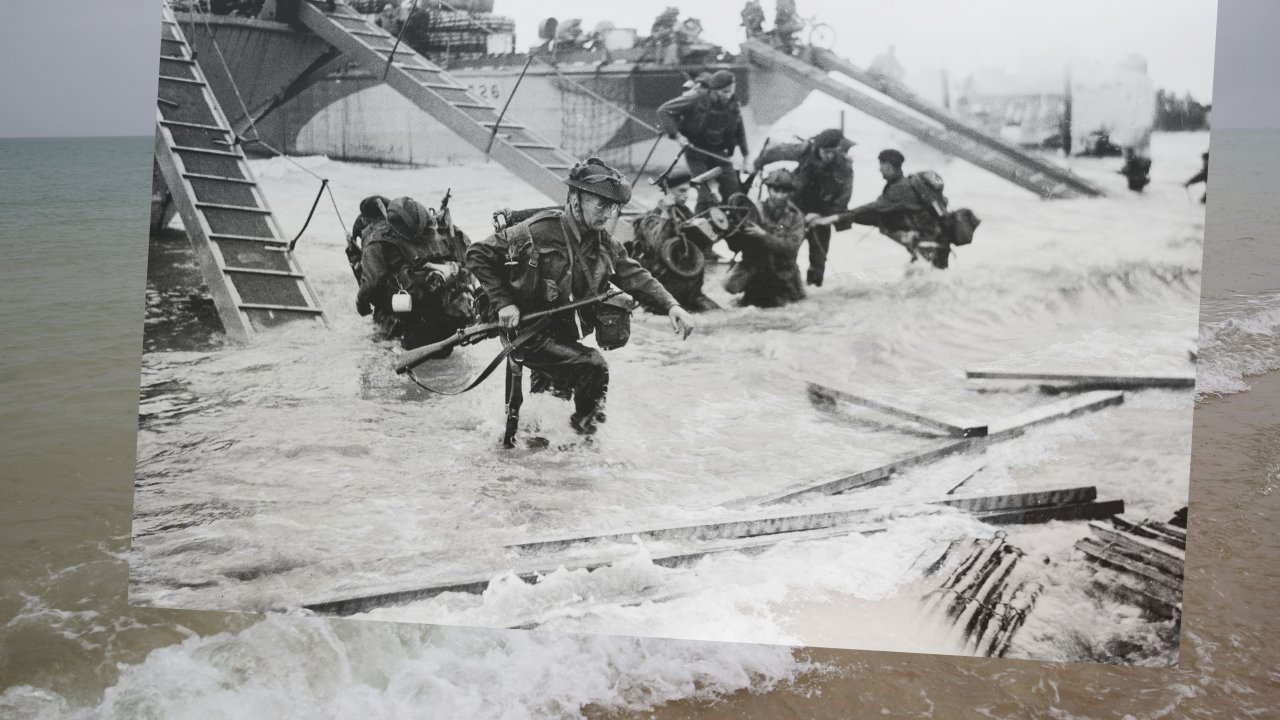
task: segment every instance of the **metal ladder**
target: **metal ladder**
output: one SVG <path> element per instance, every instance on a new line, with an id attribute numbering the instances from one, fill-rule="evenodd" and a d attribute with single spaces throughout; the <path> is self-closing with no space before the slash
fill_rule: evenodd
<path id="1" fill-rule="evenodd" d="M 965 160 L 1041 196 L 1052 199 L 1104 195 L 1102 190 L 1045 161 L 1028 162 L 1029 154 L 1019 151 L 1017 155 L 1010 155 L 1006 150 L 993 148 L 988 142 L 975 140 L 972 133 L 961 133 L 949 126 L 940 126 L 898 108 L 886 101 L 829 77 L 825 68 L 789 55 L 757 40 L 748 40 L 741 47 L 752 63 L 781 72 L 796 81 L 818 90 L 867 114 L 911 134 L 926 144 Z"/>
<path id="2" fill-rule="evenodd" d="M 367 70 L 380 73 L 387 67 L 386 83 L 480 151 L 488 146 L 495 124 L 499 129 L 489 155 L 520 178 L 556 202 L 564 201 L 567 189 L 561 180 L 575 163 L 575 158 L 556 146 L 532 134 L 522 125 L 504 117 L 499 125 L 499 111 L 475 96 L 443 70 L 402 43 L 391 57 L 396 38 L 367 21 L 344 3 L 338 2 L 331 14 L 311 2 L 302 2 L 298 16 L 299 22 Z"/>
<path id="3" fill-rule="evenodd" d="M 243 341 L 257 332 L 301 319 L 327 327 L 327 319 L 278 225 L 213 94 L 167 2 L 163 8 L 155 153 L 156 161 L 194 249 L 228 337 Z"/>

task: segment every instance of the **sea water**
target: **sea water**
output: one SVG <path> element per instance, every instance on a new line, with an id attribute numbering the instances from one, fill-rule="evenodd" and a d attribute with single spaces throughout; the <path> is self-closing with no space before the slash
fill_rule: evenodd
<path id="1" fill-rule="evenodd" d="M 670 717 L 1025 716 L 1029 706 L 1060 717 L 1204 717 L 1263 713 L 1276 704 L 1275 650 L 1267 648 L 1280 581 L 1267 563 L 1275 551 L 1276 422 L 1266 390 L 1277 391 L 1263 350 L 1268 337 L 1266 264 L 1273 262 L 1264 173 L 1280 154 L 1280 134 L 1218 133 L 1201 337 L 1170 338 L 1194 316 L 1196 242 L 1174 235 L 1159 247 L 1125 244 L 1131 213 L 1158 223 L 1137 204 L 1110 217 L 1099 275 L 1057 272 L 1072 251 L 1042 241 L 1026 249 L 1050 267 L 973 246 L 947 275 L 905 277 L 888 241 L 847 235 L 850 253 L 832 256 L 837 277 L 783 323 L 764 312 L 734 311 L 679 346 L 654 318 L 640 320 L 637 343 L 616 356 L 615 368 L 669 364 L 677 390 L 711 395 L 716 443 L 680 443 L 691 427 L 669 428 L 644 376 L 616 380 L 614 397 L 638 398 L 632 411 L 616 399 L 606 434 L 631 482 L 609 487 L 618 498 L 672 503 L 667 484 L 644 476 L 627 443 L 655 434 L 654 445 L 716 468 L 731 401 L 679 374 L 721 351 L 749 358 L 725 373 L 725 383 L 766 377 L 764 368 L 803 371 L 806 353 L 828 351 L 851 358 L 829 380 L 852 381 L 854 366 L 886 385 L 912 373 L 939 389 L 951 379 L 926 358 L 920 327 L 947 338 L 967 362 L 993 359 L 948 333 L 947 322 L 910 315 L 893 335 L 883 315 L 922 297 L 935 297 L 971 325 L 990 312 L 989 329 L 1029 359 L 1049 346 L 1058 358 L 1101 345 L 1134 370 L 1171 370 L 1198 343 L 1202 358 L 1181 670 L 1149 670 L 844 651 L 794 651 L 785 647 L 244 615 L 127 608 L 125 590 L 144 295 L 150 139 L 4 142 L 4 307 L 4 561 L 0 711 L 20 717 L 341 717 L 346 715 L 535 717 L 636 712 L 656 707 Z M 378 488 L 324 486 L 334 470 L 395 456 L 362 437 L 268 443 L 279 419 L 306 419 L 289 407 L 292 398 L 346 393 L 352 404 L 404 405 L 404 422 L 436 406 L 385 374 L 389 352 L 371 347 L 349 305 L 351 286 L 340 260 L 340 235 L 332 227 L 303 236 L 303 266 L 315 275 L 335 328 L 328 353 L 316 353 L 304 338 L 284 337 L 271 353 L 239 355 L 199 347 L 151 353 L 143 365 L 142 476 L 162 479 L 196 471 L 231 484 L 259 510 L 276 504 L 281 465 L 292 465 L 316 487 L 304 488 L 316 522 L 335 524 L 325 507 L 354 499 L 372 513 Z M 307 522 L 279 523 L 279 550 L 238 537 L 225 563 L 195 534 L 187 551 L 233 593 L 333 548 L 305 548 Z M 744 601 L 759 608 L 742 632 L 786 642 L 796 628 L 774 620 L 797 581 L 783 576 L 779 588 L 738 588 Z M 626 605 L 549 604 L 541 625 L 590 633 L 619 626 Z M 834 310 L 864 302 L 867 317 L 838 320 L 850 334 L 885 335 L 882 346 L 792 344 L 797 321 L 826 331 Z M 414 173 L 344 166 L 348 208 L 365 192 L 424 194 Z M 314 189 L 283 192 L 297 167 L 274 160 L 255 165 L 284 223 L 301 221 Z M 529 480 L 553 463 L 565 494 L 582 493 L 584 461 L 566 452 L 516 464 L 515 479 Z M 1199 160 L 1195 136 L 1180 136 L 1152 194 L 1178 194 Z M 268 436 L 233 429 L 204 436 L 184 419 L 249 406 Z M 445 435 L 494 435 L 493 398 L 464 403 Z M 966 197 L 965 175 L 947 172 L 952 198 L 998 217 L 1007 201 L 996 186 Z M 793 380 L 778 380 L 778 392 L 749 394 L 738 403 L 796 415 Z M 173 516 L 234 529 L 238 516 L 224 507 L 174 504 Z M 381 508 L 392 532 L 410 544 L 432 539 L 388 498 Z M 484 624 L 486 607 L 427 607 L 415 618 Z M 1087 441 L 1099 428 L 1083 420 L 1020 459 Z M 256 371 L 284 384 L 257 397 L 218 379 Z M 1123 318 L 1107 333 L 1087 338 L 1086 314 L 1150 314 L 1147 324 Z M 512 506 L 511 491 L 493 479 L 471 513 Z M 849 428 L 813 420 L 793 429 L 798 438 L 840 438 Z M 1152 392 L 1147 409 L 1176 424 L 1181 401 Z M 1195 226 L 1198 207 L 1164 196 L 1162 213 L 1179 206 L 1178 227 Z M 548 403 L 528 415 L 556 434 L 563 407 Z M 741 490 L 712 483 L 700 499 L 711 505 Z M 801 590 L 875 593 L 873 576 L 853 588 L 813 586 Z M 1147 332 L 1155 349 L 1139 356 L 1124 339 Z M 171 584 L 171 599 L 196 596 L 200 580 Z M 815 551 L 836 562 L 857 549 L 832 543 Z M 744 447 L 752 461 L 783 463 L 767 447 Z M 730 418 L 764 433 L 767 422 L 741 410 Z M 724 559 L 709 571 L 721 579 L 747 569 Z M 168 579 L 181 570 L 159 561 L 140 569 Z M 1154 514 L 1177 502 L 1173 494 L 1146 500 Z M 1037 282 L 1062 293 L 1050 302 L 1028 289 Z M 642 561 L 616 579 L 624 586 L 647 569 Z M 166 380 L 199 384 L 198 393 L 175 387 L 155 392 Z M 770 569 L 815 558 L 782 553 Z M 993 411 L 1015 410 L 1009 398 L 991 397 Z M 817 446 L 813 462 L 841 463 Z M 331 426 L 337 410 L 303 429 Z M 558 497 L 552 487 L 534 494 L 539 502 Z M 1049 207 L 1045 225 L 1067 222 Z M 735 324 L 754 337 L 750 345 L 736 337 Z M 283 367 L 306 359 L 310 373 Z M 485 168 L 460 169 L 485 182 Z M 166 444 L 173 458 L 148 456 Z M 464 219 L 483 228 L 480 210 Z M 882 358 L 907 358 L 900 370 Z"/>

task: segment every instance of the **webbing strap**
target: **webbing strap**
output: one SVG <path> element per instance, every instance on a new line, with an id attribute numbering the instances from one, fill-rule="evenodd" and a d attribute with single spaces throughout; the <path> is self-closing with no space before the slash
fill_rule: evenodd
<path id="1" fill-rule="evenodd" d="M 490 376 L 512 353 L 526 343 L 543 330 L 553 317 L 547 316 L 542 318 L 508 344 L 504 341 L 505 347 L 472 382 L 459 390 L 441 390 L 427 386 L 417 379 L 411 367 L 407 372 L 412 381 L 420 387 L 432 393 L 449 396 L 459 395 L 474 389 Z"/>

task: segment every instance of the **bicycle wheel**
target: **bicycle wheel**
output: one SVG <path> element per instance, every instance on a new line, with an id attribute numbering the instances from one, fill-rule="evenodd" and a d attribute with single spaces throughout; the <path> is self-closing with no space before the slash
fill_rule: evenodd
<path id="1" fill-rule="evenodd" d="M 836 41 L 836 32 L 832 26 L 824 23 L 819 23 L 812 27 L 808 35 L 808 45 L 826 50 L 832 50 Z"/>

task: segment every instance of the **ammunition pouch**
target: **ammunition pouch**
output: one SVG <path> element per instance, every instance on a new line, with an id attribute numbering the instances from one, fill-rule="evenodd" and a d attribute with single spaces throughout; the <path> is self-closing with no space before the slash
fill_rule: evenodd
<path id="1" fill-rule="evenodd" d="M 631 329 L 631 314 L 636 302 L 623 294 L 603 301 L 596 309 L 595 339 L 601 350 L 610 350 L 624 347 L 629 340 Z"/>

